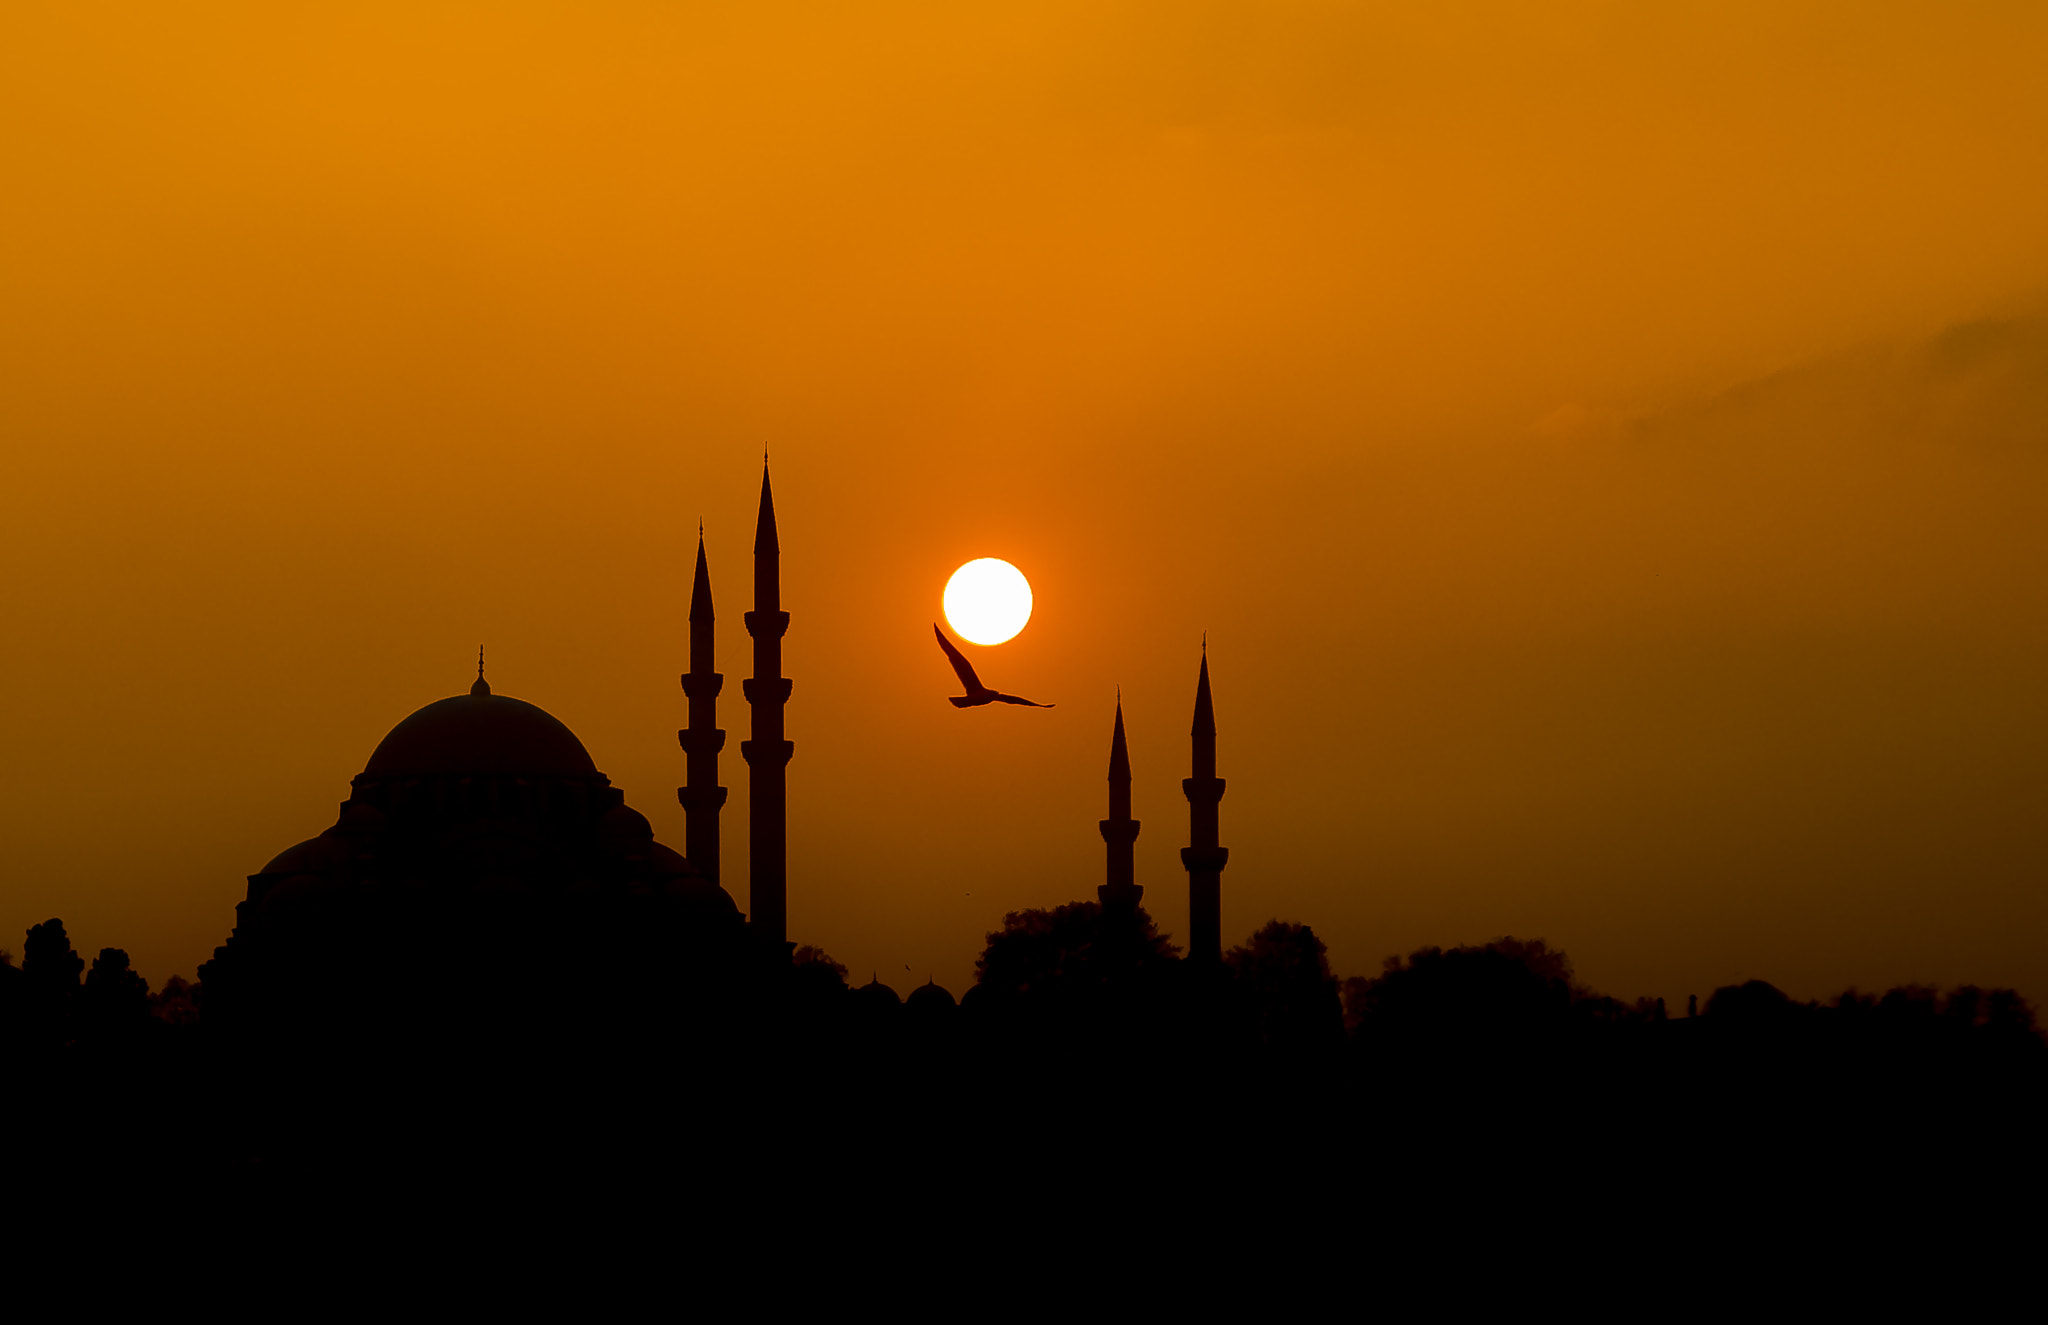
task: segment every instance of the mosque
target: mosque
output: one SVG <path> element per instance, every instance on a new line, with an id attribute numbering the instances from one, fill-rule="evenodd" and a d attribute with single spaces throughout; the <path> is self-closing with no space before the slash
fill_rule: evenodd
<path id="1" fill-rule="evenodd" d="M 663 968 L 683 958 L 706 980 L 767 975 L 788 966 L 786 766 L 794 751 L 783 722 L 793 683 L 782 675 L 781 646 L 791 618 L 780 602 L 779 545 L 770 479 L 764 466 L 754 549 L 754 603 L 743 619 L 752 643 L 753 674 L 742 682 L 751 728 L 740 749 L 750 779 L 746 916 L 720 882 L 720 816 L 728 794 L 717 778 L 726 733 L 715 725 L 723 678 L 713 665 L 715 616 L 701 529 L 690 604 L 689 670 L 682 676 L 689 725 L 678 734 L 685 758 L 683 853 L 656 841 L 647 818 L 628 806 L 573 732 L 539 706 L 492 692 L 481 663 L 469 692 L 429 703 L 396 725 L 371 753 L 330 829 L 283 851 L 249 878 L 232 935 L 200 972 L 211 1005 L 302 1003 L 369 969 L 416 993 L 428 972 L 469 961 L 460 973 L 433 976 L 445 986 L 477 983 L 501 970 L 548 968 L 565 942 L 589 949 L 592 972 L 627 949 Z M 1182 852 L 1190 886 L 1189 960 L 1212 965 L 1220 960 L 1220 877 L 1229 853 L 1218 844 L 1218 807 L 1225 785 L 1215 774 L 1215 728 L 1205 647 L 1195 700 L 1192 775 L 1182 783 L 1191 810 L 1191 842 Z M 1108 851 L 1102 905 L 1136 907 L 1143 892 L 1134 877 L 1129 760 L 1119 699 L 1111 744 L 1109 815 L 1099 826 Z"/>

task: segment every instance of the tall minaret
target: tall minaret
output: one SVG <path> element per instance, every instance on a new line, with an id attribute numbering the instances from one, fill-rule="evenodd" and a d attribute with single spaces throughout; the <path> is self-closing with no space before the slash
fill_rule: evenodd
<path id="1" fill-rule="evenodd" d="M 1227 862 L 1228 850 L 1219 845 L 1218 803 L 1226 790 L 1224 780 L 1216 776 L 1216 734 L 1204 640 L 1192 728 L 1193 776 L 1182 782 L 1190 807 L 1190 846 L 1181 850 L 1182 859 L 1189 876 L 1190 920 L 1189 961 L 1214 964 L 1220 962 L 1220 875 Z"/>
<path id="2" fill-rule="evenodd" d="M 1102 905 L 1137 907 L 1144 889 L 1135 884 L 1134 844 L 1141 825 L 1131 817 L 1131 774 L 1119 694 L 1117 704 L 1108 775 L 1109 789 L 1109 817 L 1098 824 L 1106 846 L 1106 883 L 1097 889 Z"/>
<path id="3" fill-rule="evenodd" d="M 724 748 L 726 733 L 716 727 L 716 700 L 722 688 L 723 676 L 714 670 L 714 612 L 701 524 L 690 607 L 690 670 L 680 679 L 688 700 L 688 728 L 677 733 L 686 755 L 686 785 L 677 792 L 686 813 L 685 857 L 699 874 L 716 884 L 720 870 L 720 814 L 727 798 L 727 788 L 718 785 L 718 754 Z"/>
<path id="4" fill-rule="evenodd" d="M 781 640 L 789 625 L 789 614 L 780 608 L 779 547 L 768 471 L 765 462 L 755 545 L 754 609 L 744 614 L 745 627 L 753 640 L 753 675 L 743 681 L 743 694 L 751 708 L 751 738 L 740 743 L 742 755 L 749 767 L 749 919 L 753 930 L 779 944 L 786 942 L 786 767 L 794 747 L 784 736 L 784 709 L 791 691 L 791 682 L 781 676 Z"/>

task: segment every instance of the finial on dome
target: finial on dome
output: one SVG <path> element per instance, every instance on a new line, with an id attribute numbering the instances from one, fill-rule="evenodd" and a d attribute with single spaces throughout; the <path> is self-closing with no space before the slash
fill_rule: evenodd
<path id="1" fill-rule="evenodd" d="M 484 677 L 484 648 L 480 645 L 479 650 L 478 671 L 477 678 L 470 690 L 471 696 L 489 696 L 491 692 L 490 688 Z"/>

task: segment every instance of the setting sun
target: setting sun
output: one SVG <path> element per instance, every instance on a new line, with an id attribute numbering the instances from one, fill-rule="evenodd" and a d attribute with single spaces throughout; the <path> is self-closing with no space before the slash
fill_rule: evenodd
<path id="1" fill-rule="evenodd" d="M 1008 562 L 994 558 L 981 558 L 961 566 L 949 580 L 943 594 L 944 615 L 957 633 L 974 644 L 998 645 L 1018 635 L 1030 618 L 1033 602 L 1030 586 L 1024 575 Z"/>

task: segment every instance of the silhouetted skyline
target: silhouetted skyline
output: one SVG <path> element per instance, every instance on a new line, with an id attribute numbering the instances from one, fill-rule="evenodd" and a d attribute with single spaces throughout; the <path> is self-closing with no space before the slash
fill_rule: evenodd
<path id="1" fill-rule="evenodd" d="M 1870 19 L 1807 3 L 1679 8 L 1120 7 L 738 12 L 450 11 L 430 20 L 383 0 L 306 29 L 225 0 L 194 26 L 118 0 L 110 10 L 41 7 L 8 29 L 12 336 L 0 361 L 9 745 L 0 760 L 0 937 L 61 915 L 80 954 L 119 948 L 153 982 L 197 975 L 253 870 L 328 826 L 365 754 L 401 716 L 462 687 L 480 641 L 493 688 L 556 714 L 671 846 L 686 848 L 692 696 L 680 692 L 696 524 L 727 614 L 709 674 L 798 680 L 775 740 L 786 741 L 788 935 L 849 965 L 962 989 L 995 916 L 1068 904 L 1100 885 L 1104 710 L 1121 685 L 1133 768 L 1134 870 L 1162 932 L 1190 940 L 1183 732 L 1194 642 L 1208 630 L 1220 723 L 1220 948 L 1276 918 L 1312 925 L 1344 979 L 1396 953 L 1542 934 L 1601 989 L 1667 999 L 1764 978 L 1800 1001 L 1918 982 L 2048 991 L 2048 856 L 2033 807 L 2048 649 L 2042 473 L 2048 28 L 2033 6 L 1911 7 Z M 1023 634 L 972 658 L 987 679 L 1057 710 L 942 705 L 929 628 L 951 569 L 988 555 L 1014 562 L 1036 591 Z M 772 442 L 788 632 L 772 672 L 744 656 L 759 457 Z M 723 750 L 720 880 L 742 904 L 754 877 L 754 788 Z"/>

